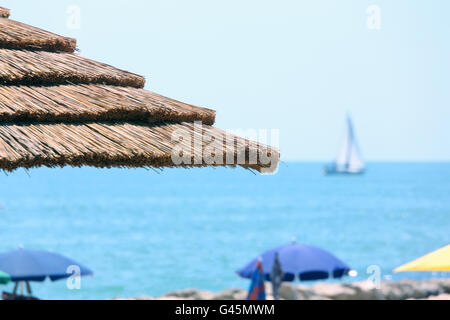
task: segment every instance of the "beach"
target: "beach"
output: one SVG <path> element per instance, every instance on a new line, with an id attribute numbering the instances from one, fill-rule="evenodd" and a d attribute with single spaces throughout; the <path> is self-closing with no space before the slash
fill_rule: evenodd
<path id="1" fill-rule="evenodd" d="M 405 280 L 393 282 L 382 282 L 377 289 L 372 281 L 350 283 L 322 283 L 316 284 L 310 287 L 299 285 L 283 284 L 280 291 L 280 296 L 281 300 L 450 300 L 450 279 L 432 279 L 423 281 L 411 280 Z M 230 289 L 215 293 L 211 292 L 194 289 L 186 289 L 188 290 L 175 291 L 156 298 L 147 296 L 132 298 L 115 298 L 115 300 L 245 300 L 247 296 L 247 291 L 243 289 Z M 267 296 L 268 300 L 273 300 L 273 298 L 270 285 L 266 285 Z"/>
<path id="2" fill-rule="evenodd" d="M 250 281 L 238 277 L 235 272 L 265 250 L 288 243 L 296 236 L 297 242 L 321 247 L 333 253 L 359 273 L 358 277 L 342 279 L 361 282 L 368 279 L 367 268 L 379 265 L 382 281 L 411 279 L 424 280 L 445 275 L 420 272 L 393 274 L 393 269 L 449 243 L 449 214 L 450 165 L 445 163 L 416 164 L 410 163 L 373 163 L 364 177 L 323 177 L 321 163 L 284 163 L 276 176 L 256 176 L 248 171 L 220 169 L 167 170 L 160 174 L 147 170 L 47 169 L 20 171 L 5 178 L 9 182 L 0 186 L 0 214 L 3 219 L 0 229 L 3 238 L 0 249 L 4 251 L 15 249 L 21 244 L 26 248 L 49 250 L 67 255 L 93 270 L 95 277 L 82 279 L 82 290 L 67 290 L 65 281 L 37 283 L 32 287 L 41 299 L 108 299 L 116 297 L 160 296 L 180 289 L 191 288 L 218 293 L 228 288 L 248 288 Z"/>

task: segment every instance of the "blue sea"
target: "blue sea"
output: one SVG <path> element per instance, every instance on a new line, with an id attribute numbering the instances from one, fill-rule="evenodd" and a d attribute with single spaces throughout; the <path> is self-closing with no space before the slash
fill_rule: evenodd
<path id="1" fill-rule="evenodd" d="M 9 251 L 22 245 L 26 248 L 50 250 L 70 257 L 94 270 L 96 276 L 83 278 L 80 290 L 68 290 L 65 281 L 33 284 L 34 294 L 43 299 L 106 299 L 115 297 L 156 296 L 178 289 L 194 288 L 217 291 L 232 287 L 248 288 L 248 281 L 237 278 L 235 271 L 263 251 L 292 241 L 319 246 L 330 251 L 358 271 L 358 278 L 344 278 L 344 282 L 366 280 L 368 266 L 375 265 L 381 267 L 383 279 L 447 277 L 445 274 L 415 273 L 392 275 L 393 268 L 450 243 L 450 163 L 371 163 L 365 176 L 324 177 L 321 163 L 281 163 L 279 172 L 272 176 L 263 176 L 241 169 L 171 169 L 158 172 L 152 170 L 100 169 L 89 168 L 37 169 L 16 172 L 1 176 L 0 195 L 0 251 Z M 12 290 L 11 284 L 0 290 Z"/>

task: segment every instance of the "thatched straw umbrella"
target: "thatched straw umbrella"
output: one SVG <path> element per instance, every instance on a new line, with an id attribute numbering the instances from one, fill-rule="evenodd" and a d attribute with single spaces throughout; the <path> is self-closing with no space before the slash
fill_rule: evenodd
<path id="1" fill-rule="evenodd" d="M 6 8 L 0 7 L 0 17 L 3 18 L 8 18 L 10 14 L 10 10 Z"/>
<path id="2" fill-rule="evenodd" d="M 145 82 L 144 77 L 98 62 L 75 55 L 76 40 L 58 35 L 11 20 L 8 9 L 0 8 L 0 169 L 10 171 L 20 168 L 67 166 L 124 167 L 145 167 L 160 168 L 164 167 L 239 166 L 264 172 L 276 170 L 280 154 L 277 150 L 264 145 L 231 135 L 212 126 L 215 121 L 215 111 L 180 102 L 143 89 Z"/>

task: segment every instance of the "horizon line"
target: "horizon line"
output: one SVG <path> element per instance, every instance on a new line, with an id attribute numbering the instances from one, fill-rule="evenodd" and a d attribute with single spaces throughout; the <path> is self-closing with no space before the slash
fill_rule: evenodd
<path id="1" fill-rule="evenodd" d="M 450 163 L 450 159 L 444 160 L 431 160 L 433 159 L 427 160 L 418 160 L 414 159 L 410 160 L 406 159 L 391 160 L 387 159 L 381 159 L 379 160 L 366 160 L 365 162 L 369 164 L 372 163 Z M 334 162 L 329 160 L 313 159 L 282 159 L 279 161 L 287 163 L 319 163 L 328 164 Z"/>

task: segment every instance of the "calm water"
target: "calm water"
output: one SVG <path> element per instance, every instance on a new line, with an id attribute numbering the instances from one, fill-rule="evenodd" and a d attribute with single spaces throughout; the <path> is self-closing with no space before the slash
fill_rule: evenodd
<path id="1" fill-rule="evenodd" d="M 240 169 L 166 170 L 160 174 L 147 170 L 43 169 L 17 172 L 1 176 L 0 197 L 0 251 L 15 249 L 22 243 L 26 248 L 52 250 L 71 257 L 95 270 L 95 278 L 83 278 L 81 291 L 68 291 L 64 282 L 33 284 L 35 294 L 41 298 L 92 299 L 146 295 L 160 295 L 168 291 L 193 287 L 215 291 L 231 287 L 247 287 L 247 281 L 238 278 L 233 272 L 264 250 L 290 241 L 295 236 L 299 242 L 320 246 L 331 251 L 359 272 L 357 280 L 367 277 L 366 270 L 369 265 L 379 265 L 386 277 L 398 265 L 450 243 L 450 163 L 434 164 L 371 164 L 367 175 L 359 177 L 322 177 L 320 164 L 306 164 L 284 163 L 276 176 L 259 176 Z M 393 276 L 420 278 L 445 275 L 416 273 Z"/>

